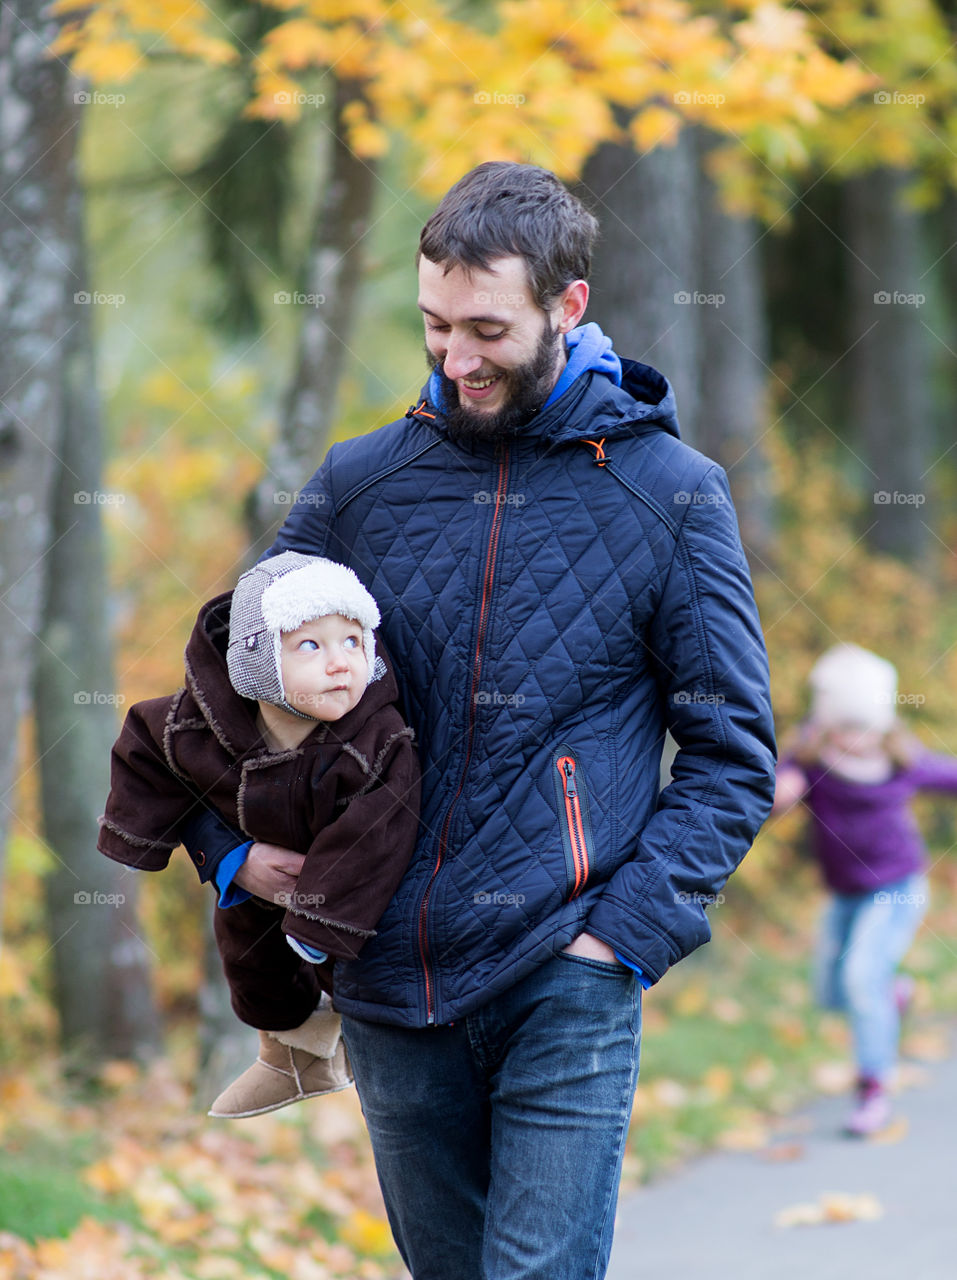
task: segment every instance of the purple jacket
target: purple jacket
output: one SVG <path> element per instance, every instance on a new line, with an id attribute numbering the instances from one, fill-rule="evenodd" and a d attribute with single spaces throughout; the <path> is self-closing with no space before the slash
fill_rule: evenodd
<path id="1" fill-rule="evenodd" d="M 923 789 L 957 794 L 957 758 L 926 752 L 881 783 L 860 783 L 848 780 L 821 764 L 799 765 L 792 759 L 781 763 L 802 769 L 809 785 L 803 800 L 811 814 L 814 849 L 829 888 L 845 894 L 865 893 L 894 882 L 926 867 L 925 845 L 909 805 L 911 796 Z"/>

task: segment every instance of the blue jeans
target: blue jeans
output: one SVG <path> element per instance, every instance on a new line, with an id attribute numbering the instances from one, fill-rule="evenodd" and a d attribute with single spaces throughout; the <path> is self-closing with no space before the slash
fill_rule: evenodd
<path id="1" fill-rule="evenodd" d="M 899 1015 L 894 987 L 896 969 L 911 942 L 926 911 L 928 900 L 928 883 L 923 874 L 915 874 L 873 892 L 852 895 L 834 894 L 826 908 L 820 936 L 816 981 L 818 999 L 825 1007 L 843 1010 L 849 1014 L 859 1075 L 885 1081 L 896 1063 L 899 1034 Z"/>
<path id="2" fill-rule="evenodd" d="M 611 1248 L 621 1164 L 638 1074 L 641 987 L 632 971 L 618 964 L 560 953 L 508 991 L 453 1025 L 408 1029 L 343 1017 L 343 1032 L 371 1140 L 392 1231 L 406 1265 L 416 1280 L 602 1280 Z"/>

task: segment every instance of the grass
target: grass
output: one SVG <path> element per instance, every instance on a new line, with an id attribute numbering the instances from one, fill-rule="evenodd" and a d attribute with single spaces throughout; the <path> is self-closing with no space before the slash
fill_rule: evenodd
<path id="1" fill-rule="evenodd" d="M 0 1231 L 10 1231 L 33 1243 L 39 1239 L 68 1236 L 85 1216 L 104 1222 L 120 1220 L 136 1223 L 137 1217 L 133 1204 L 107 1200 L 83 1182 L 80 1171 L 92 1159 L 88 1140 L 57 1141 L 34 1134 L 7 1141 L 0 1155 Z"/>

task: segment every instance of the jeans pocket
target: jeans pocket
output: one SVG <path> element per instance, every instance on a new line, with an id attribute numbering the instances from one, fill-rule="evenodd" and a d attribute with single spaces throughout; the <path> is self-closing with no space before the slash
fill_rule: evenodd
<path id="1" fill-rule="evenodd" d="M 632 969 L 618 961 L 607 961 L 579 955 L 563 951 L 557 952 L 557 957 L 568 962 L 590 969 L 600 974 L 611 977 L 619 977 L 623 976 L 635 978 L 637 976 Z"/>

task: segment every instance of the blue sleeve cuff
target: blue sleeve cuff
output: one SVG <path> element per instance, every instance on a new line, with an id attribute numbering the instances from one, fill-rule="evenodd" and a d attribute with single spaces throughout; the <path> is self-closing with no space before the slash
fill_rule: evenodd
<path id="1" fill-rule="evenodd" d="M 218 907 L 227 908 L 248 900 L 252 895 L 247 891 L 232 883 L 235 874 L 244 863 L 251 848 L 252 840 L 233 849 L 223 858 L 215 869 L 213 878 L 219 893 Z"/>
<path id="2" fill-rule="evenodd" d="M 643 989 L 649 989 L 652 985 L 651 981 L 646 977 L 642 969 L 615 950 L 614 953 L 617 959 L 636 973 Z"/>
<path id="3" fill-rule="evenodd" d="M 327 954 L 305 943 L 286 935 L 286 940 L 290 947 L 301 957 L 311 963 L 319 964 L 327 960 Z"/>

